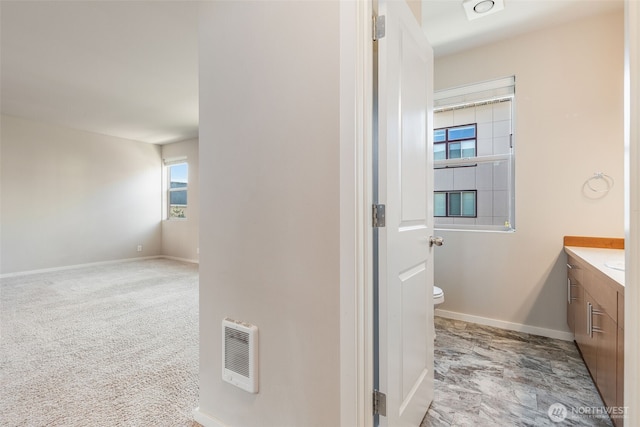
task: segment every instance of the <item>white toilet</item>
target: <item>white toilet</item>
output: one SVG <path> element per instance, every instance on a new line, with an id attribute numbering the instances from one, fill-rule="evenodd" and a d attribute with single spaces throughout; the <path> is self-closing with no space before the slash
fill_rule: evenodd
<path id="1" fill-rule="evenodd" d="M 433 298 L 434 306 L 438 305 L 444 302 L 444 293 L 442 289 L 434 285 L 433 288 Z"/>
<path id="2" fill-rule="evenodd" d="M 444 293 L 442 289 L 434 285 L 433 288 L 433 294 L 434 310 L 437 305 L 438 305 L 444 302 Z M 433 336 L 435 341 L 436 336 L 435 327 L 435 322 L 432 326 Z"/>

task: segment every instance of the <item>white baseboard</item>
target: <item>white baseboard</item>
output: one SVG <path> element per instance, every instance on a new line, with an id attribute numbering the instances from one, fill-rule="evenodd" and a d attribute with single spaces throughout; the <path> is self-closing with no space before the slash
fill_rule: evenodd
<path id="1" fill-rule="evenodd" d="M 533 326 L 515 323 L 477 316 L 438 309 L 435 309 L 435 315 L 441 317 L 484 325 L 512 331 L 527 333 L 540 336 L 568 341 L 574 341 L 574 335 L 570 332 L 537 327 Z"/>
<path id="2" fill-rule="evenodd" d="M 10 273 L 0 274 L 0 279 L 14 277 L 36 274 L 53 272 L 76 269 L 86 267 L 105 265 L 144 260 L 155 259 L 168 259 L 183 262 L 199 264 L 199 260 L 195 260 L 183 258 L 161 255 L 154 256 L 140 257 L 113 260 L 79 264 L 56 267 L 41 269 L 16 272 Z"/>
<path id="3" fill-rule="evenodd" d="M 161 255 L 163 256 L 158 256 L 161 258 L 173 260 L 183 262 L 191 263 L 195 264 L 199 264 L 199 260 L 195 259 L 190 259 L 177 257 L 171 256 Z"/>
<path id="4" fill-rule="evenodd" d="M 138 261 L 143 260 L 165 258 L 158 254 L 157 256 L 153 256 L 130 258 L 96 262 L 64 266 L 33 270 L 23 271 L 11 273 L 0 274 L 0 279 L 5 278 L 27 275 L 45 273 L 68 270 L 86 267 L 95 266 L 114 264 L 118 263 Z"/>
<path id="5" fill-rule="evenodd" d="M 193 410 L 193 416 L 195 421 L 205 427 L 228 427 L 216 418 L 202 412 L 199 407 L 198 407 Z"/>

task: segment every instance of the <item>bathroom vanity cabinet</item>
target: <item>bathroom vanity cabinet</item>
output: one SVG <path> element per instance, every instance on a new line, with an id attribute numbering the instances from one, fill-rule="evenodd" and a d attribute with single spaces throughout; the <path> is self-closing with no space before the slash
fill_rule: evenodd
<path id="1" fill-rule="evenodd" d="M 620 269 L 623 265 L 620 260 L 624 260 L 624 250 L 619 247 L 613 248 L 609 247 L 601 248 L 571 246 L 576 242 L 565 239 L 565 251 L 567 255 L 567 322 L 575 337 L 575 341 L 581 353 L 587 367 L 607 408 L 616 408 L 623 407 L 624 327 L 624 273 Z M 623 426 L 622 418 L 611 417 L 617 427 Z M 618 241 L 622 239 L 606 239 Z"/>

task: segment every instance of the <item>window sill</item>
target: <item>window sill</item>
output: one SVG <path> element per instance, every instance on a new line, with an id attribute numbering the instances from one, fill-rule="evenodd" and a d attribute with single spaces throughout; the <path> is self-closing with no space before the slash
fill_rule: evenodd
<path id="1" fill-rule="evenodd" d="M 475 232 L 498 233 L 515 233 L 516 229 L 512 228 L 506 228 L 502 227 L 492 228 L 482 227 L 474 228 L 467 226 L 463 226 L 457 227 L 449 225 L 441 227 L 434 227 L 434 231 L 442 231 L 465 232 Z"/>

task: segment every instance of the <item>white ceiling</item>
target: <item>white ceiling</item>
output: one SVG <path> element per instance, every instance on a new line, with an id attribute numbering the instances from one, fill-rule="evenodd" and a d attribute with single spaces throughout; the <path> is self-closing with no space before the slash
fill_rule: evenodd
<path id="1" fill-rule="evenodd" d="M 198 68 L 197 1 L 11 1 L 1 0 L 0 5 L 0 98 L 1 112 L 5 114 L 128 139 L 163 144 L 192 138 L 198 136 Z M 529 31 L 623 6 L 621 0 L 505 0 L 505 10 L 468 22 L 460 0 L 423 0 L 423 27 L 438 57 Z"/>
<path id="2" fill-rule="evenodd" d="M 435 57 L 447 55 L 518 35 L 582 18 L 623 8 L 623 0 L 504 0 L 504 10 L 486 16 L 472 21 L 468 21 L 462 5 L 462 0 L 422 0 L 423 18 L 423 28 L 434 49 Z"/>
<path id="3" fill-rule="evenodd" d="M 0 2 L 1 24 L 1 100 L 2 113 L 99 133 L 152 143 L 167 143 L 198 136 L 198 61 L 197 2 L 129 1 L 12 1 Z"/>

